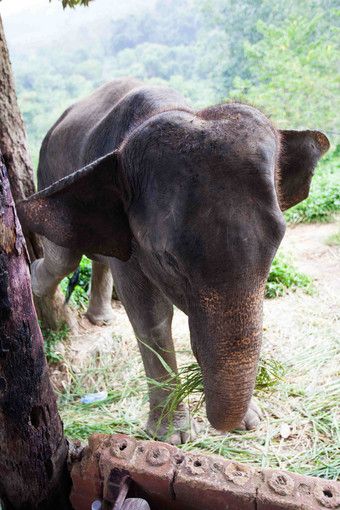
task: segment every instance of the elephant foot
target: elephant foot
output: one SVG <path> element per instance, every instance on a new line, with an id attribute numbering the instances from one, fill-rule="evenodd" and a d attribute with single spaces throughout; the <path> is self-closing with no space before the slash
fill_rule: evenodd
<path id="1" fill-rule="evenodd" d="M 262 419 L 262 413 L 260 408 L 257 403 L 253 400 L 251 400 L 247 411 L 244 418 L 240 424 L 240 425 L 235 428 L 235 430 L 241 431 L 248 430 L 252 430 L 256 428 L 260 423 Z"/>
<path id="2" fill-rule="evenodd" d="M 157 409 L 151 412 L 150 412 L 146 428 L 147 432 L 155 439 L 174 445 L 184 444 L 184 443 L 195 440 L 199 428 L 197 423 L 189 414 L 187 407 L 183 405 L 178 407 L 176 411 L 171 416 L 167 416 L 162 419 L 161 416 L 162 412 L 161 409 Z"/>
<path id="3" fill-rule="evenodd" d="M 115 316 L 111 307 L 110 305 L 110 307 L 106 307 L 100 310 L 93 309 L 89 307 L 86 313 L 86 317 L 90 320 L 91 323 L 95 325 L 100 326 L 108 325 L 112 323 L 115 317 Z"/>

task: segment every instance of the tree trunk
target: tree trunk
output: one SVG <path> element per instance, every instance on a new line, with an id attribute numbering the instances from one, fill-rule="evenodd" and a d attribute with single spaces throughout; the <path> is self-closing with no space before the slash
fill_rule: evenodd
<path id="1" fill-rule="evenodd" d="M 27 138 L 22 116 L 18 106 L 13 75 L 8 50 L 1 18 L 0 15 L 0 96 L 1 100 L 0 121 L 0 147 L 8 173 L 8 177 L 10 182 L 12 193 L 15 203 L 22 200 L 35 192 L 34 175 L 33 169 L 27 146 Z M 39 258 L 43 256 L 42 243 L 36 234 L 30 233 L 26 239 L 29 252 L 31 259 Z"/>
<path id="2" fill-rule="evenodd" d="M 4 510 L 21 509 L 57 510 L 71 509 L 68 497 L 71 483 L 66 464 L 68 446 L 63 434 L 63 427 L 57 409 L 56 401 L 49 379 L 42 338 L 33 304 L 29 274 L 27 266 L 28 258 L 24 239 L 16 213 L 4 165 L 0 159 L 0 495 Z"/>
<path id="3" fill-rule="evenodd" d="M 31 160 L 28 152 L 26 131 L 21 113 L 18 106 L 13 75 L 1 17 L 0 15 L 0 136 L 0 148 L 8 171 L 8 175 L 14 200 L 17 203 L 35 192 L 34 174 Z M 76 321 L 68 307 L 63 304 L 65 300 L 62 292 L 59 287 L 55 295 L 44 298 L 35 298 L 35 304 L 37 313 L 39 318 L 46 327 L 57 329 L 61 323 L 66 323 L 71 330 L 76 330 Z M 41 239 L 33 232 L 24 233 L 31 262 L 43 256 L 43 250 Z"/>

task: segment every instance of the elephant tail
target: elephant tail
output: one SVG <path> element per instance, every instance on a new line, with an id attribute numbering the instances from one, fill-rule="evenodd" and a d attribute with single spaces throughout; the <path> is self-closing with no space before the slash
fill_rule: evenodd
<path id="1" fill-rule="evenodd" d="M 66 304 L 68 303 L 74 290 L 76 286 L 79 282 L 79 277 L 80 271 L 79 266 L 77 269 L 72 275 L 69 280 L 69 282 L 66 296 L 65 303 Z"/>

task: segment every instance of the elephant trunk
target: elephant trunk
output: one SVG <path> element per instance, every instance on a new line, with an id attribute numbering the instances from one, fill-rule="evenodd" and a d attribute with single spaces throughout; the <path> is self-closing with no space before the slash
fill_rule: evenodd
<path id="1" fill-rule="evenodd" d="M 189 313 L 189 323 L 193 350 L 202 369 L 207 415 L 212 426 L 218 430 L 225 431 L 234 429 L 241 423 L 248 409 L 255 383 L 262 338 L 262 319 L 263 285 L 261 289 L 230 299 L 223 298 L 213 292 L 200 297 L 200 302 L 194 313 Z"/>

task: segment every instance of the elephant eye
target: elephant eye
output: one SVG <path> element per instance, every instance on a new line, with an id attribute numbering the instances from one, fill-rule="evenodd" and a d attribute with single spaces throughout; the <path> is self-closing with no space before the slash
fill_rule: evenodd
<path id="1" fill-rule="evenodd" d="M 170 267 L 174 269 L 178 269 L 178 265 L 176 260 L 169 252 L 165 251 L 163 252 L 156 252 L 155 255 L 158 261 L 165 269 L 170 266 Z"/>
<path id="2" fill-rule="evenodd" d="M 164 253 L 164 258 L 165 260 L 168 264 L 176 269 L 178 269 L 178 265 L 176 260 L 171 254 L 166 251 Z"/>

